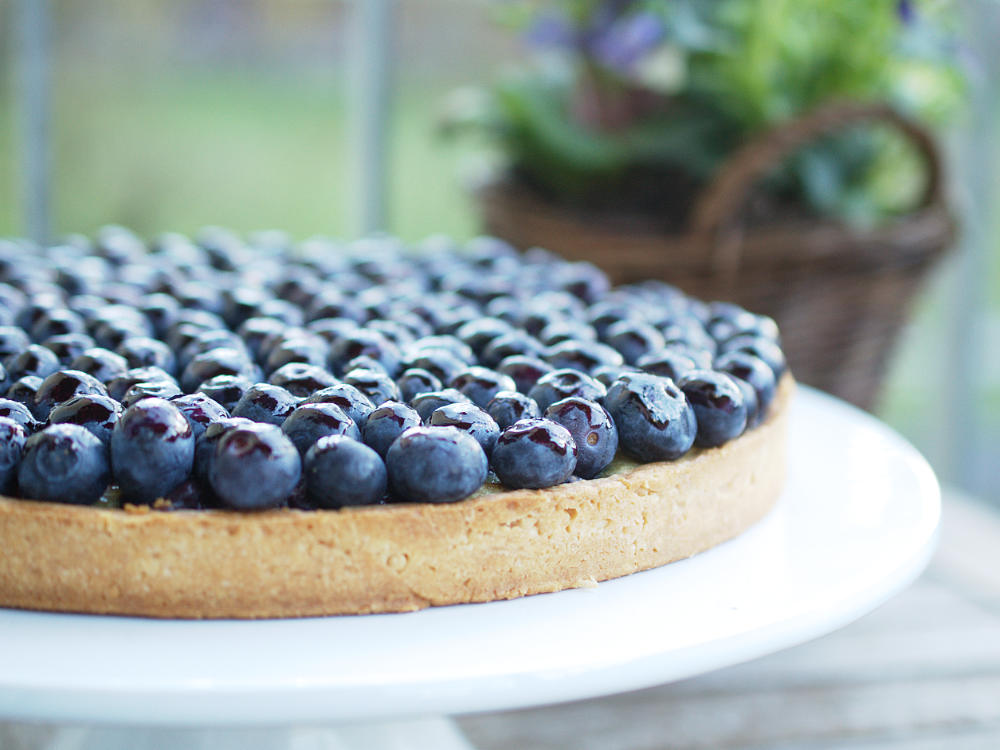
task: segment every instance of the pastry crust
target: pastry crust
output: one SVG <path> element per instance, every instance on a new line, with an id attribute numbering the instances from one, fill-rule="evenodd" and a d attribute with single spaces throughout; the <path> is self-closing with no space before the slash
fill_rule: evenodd
<path id="1" fill-rule="evenodd" d="M 168 618 L 265 618 L 408 611 L 430 606 L 495 600 L 585 586 L 689 557 L 736 536 L 765 515 L 780 495 L 785 477 L 788 405 L 795 384 L 786 375 L 765 423 L 720 448 L 693 451 L 678 461 L 632 466 L 605 477 L 541 490 L 486 492 L 457 503 L 372 506 L 331 511 L 280 510 L 253 514 L 223 511 L 162 512 L 95 508 L 0 498 L 0 606 L 42 610 L 118 614 Z"/>

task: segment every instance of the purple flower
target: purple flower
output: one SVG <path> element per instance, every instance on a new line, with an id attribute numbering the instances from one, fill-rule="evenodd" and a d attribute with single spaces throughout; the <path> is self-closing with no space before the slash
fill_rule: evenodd
<path id="1" fill-rule="evenodd" d="M 592 55 L 602 64 L 608 68 L 626 74 L 644 57 L 658 47 L 664 38 L 665 30 L 662 20 L 655 14 L 648 12 L 640 12 L 617 19 L 607 28 L 593 38 L 591 48 Z"/>
<path id="2" fill-rule="evenodd" d="M 916 11 L 912 0 L 898 0 L 897 5 L 897 13 L 901 21 L 905 25 L 911 25 L 916 19 Z"/>

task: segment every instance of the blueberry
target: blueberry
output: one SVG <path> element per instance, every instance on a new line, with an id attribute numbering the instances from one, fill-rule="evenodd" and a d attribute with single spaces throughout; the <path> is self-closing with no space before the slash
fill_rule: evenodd
<path id="1" fill-rule="evenodd" d="M 71 369 L 82 371 L 92 375 L 103 383 L 107 383 L 116 377 L 125 373 L 129 369 L 126 358 L 104 348 L 97 347 L 86 350 L 70 363 Z"/>
<path id="2" fill-rule="evenodd" d="M 553 371 L 553 366 L 538 357 L 522 355 L 512 355 L 501 361 L 497 368 L 500 373 L 508 375 L 514 379 L 516 391 L 527 394 L 541 377 Z"/>
<path id="3" fill-rule="evenodd" d="M 684 455 L 693 445 L 697 429 L 695 413 L 684 394 L 670 379 L 644 373 L 625 374 L 611 386 L 604 401 L 604 406 L 612 416 L 618 429 L 620 445 L 627 454 L 641 462 L 672 460 Z"/>
<path id="4" fill-rule="evenodd" d="M 468 433 L 474 437 L 483 449 L 488 458 L 492 453 L 500 433 L 500 428 L 492 417 L 481 408 L 471 403 L 456 403 L 442 406 L 432 412 L 428 423 L 433 426 L 452 426 Z"/>
<path id="5" fill-rule="evenodd" d="M 285 331 L 287 327 L 283 322 L 273 318 L 261 317 L 254 317 L 243 322 L 238 329 L 238 334 L 251 355 L 256 361 L 260 362 L 264 354 L 262 348 L 265 342 L 276 337 L 280 337 Z"/>
<path id="6" fill-rule="evenodd" d="M 68 367 L 74 359 L 90 348 L 95 347 L 95 342 L 91 337 L 83 333 L 71 333 L 54 336 L 44 340 L 43 345 L 55 354 L 63 367 Z"/>
<path id="7" fill-rule="evenodd" d="M 209 480 L 210 467 L 215 455 L 215 449 L 219 440 L 225 432 L 236 427 L 257 424 L 252 421 L 244 418 L 230 417 L 209 424 L 201 435 L 196 439 L 194 461 L 194 476 L 201 482 L 207 485 Z"/>
<path id="8" fill-rule="evenodd" d="M 56 308 L 45 311 L 31 326 L 30 333 L 33 340 L 41 341 L 54 336 L 74 333 L 83 333 L 85 326 L 81 317 L 73 311 L 63 308 Z"/>
<path id="9" fill-rule="evenodd" d="M 232 416 L 248 418 L 256 422 L 268 423 L 279 427 L 298 404 L 299 400 L 282 387 L 265 383 L 257 383 L 246 390 L 241 398 L 231 412 Z"/>
<path id="10" fill-rule="evenodd" d="M 91 375 L 80 371 L 70 370 L 58 370 L 45 378 L 41 384 L 35 396 L 35 405 L 33 411 L 40 420 L 47 419 L 52 408 L 78 395 L 87 395 L 92 394 L 107 395 L 107 391 L 103 384 Z"/>
<path id="11" fill-rule="evenodd" d="M 345 365 L 357 356 L 367 356 L 380 363 L 388 375 L 393 376 L 398 373 L 402 356 L 398 346 L 381 332 L 367 328 L 359 329 L 342 337 L 330 345 L 329 366 L 335 372 L 347 372 Z"/>
<path id="12" fill-rule="evenodd" d="M 636 363 L 639 368 L 648 373 L 677 380 L 688 372 L 698 369 L 699 365 L 680 348 L 665 348 L 660 350 L 651 352 L 639 358 Z"/>
<path id="13" fill-rule="evenodd" d="M 598 402 L 576 397 L 571 397 L 555 402 L 545 411 L 545 418 L 564 426 L 571 434 L 577 447 L 577 459 L 575 474 L 584 479 L 590 479 L 601 473 L 614 459 L 618 446 L 618 432 L 612 417 Z"/>
<path id="14" fill-rule="evenodd" d="M 754 355 L 744 351 L 733 351 L 722 355 L 716 361 L 714 369 L 724 372 L 750 385 L 755 392 L 757 408 L 755 418 L 749 421 L 750 427 L 759 422 L 766 414 L 774 398 L 776 391 L 776 383 L 773 371 L 764 361 Z"/>
<path id="15" fill-rule="evenodd" d="M 20 352 L 7 358 L 4 363 L 8 375 L 11 380 L 16 380 L 26 376 L 36 376 L 43 379 L 60 368 L 60 364 L 58 358 L 52 351 L 40 345 L 31 344 Z"/>
<path id="16" fill-rule="evenodd" d="M 199 385 L 196 392 L 202 393 L 216 401 L 228 411 L 233 409 L 253 383 L 249 378 L 239 375 L 217 375 L 205 381 Z"/>
<path id="17" fill-rule="evenodd" d="M 277 507 L 291 494 L 301 477 L 301 459 L 295 446 L 275 425 L 255 423 L 251 425 L 240 425 L 224 431 L 216 444 L 214 456 L 209 467 L 209 482 L 224 506 L 241 510 L 256 510 Z"/>
<path id="18" fill-rule="evenodd" d="M 18 326 L 0 326 L 0 359 L 5 361 L 10 357 L 18 354 L 26 349 L 31 344 L 31 340 L 27 333 Z"/>
<path id="19" fill-rule="evenodd" d="M 456 331 L 456 337 L 471 348 L 475 354 L 480 355 L 493 340 L 514 330 L 510 323 L 493 317 L 475 319 L 465 323 Z"/>
<path id="20" fill-rule="evenodd" d="M 210 487 L 201 482 L 188 478 L 177 485 L 150 506 L 154 511 L 167 512 L 183 510 L 200 510 L 218 507 L 218 501 Z"/>
<path id="21" fill-rule="evenodd" d="M 403 401 L 410 402 L 417 395 L 442 389 L 443 385 L 438 378 L 428 371 L 418 368 L 409 368 L 402 373 L 396 381 Z"/>
<path id="22" fill-rule="evenodd" d="M 25 403 L 5 398 L 0 399 L 0 417 L 7 418 L 19 424 L 29 433 L 33 432 L 41 425 L 35 418 L 31 410 Z"/>
<path id="23" fill-rule="evenodd" d="M 721 346 L 721 355 L 736 351 L 748 353 L 757 357 L 765 362 L 771 369 L 774 374 L 775 380 L 779 381 L 787 369 L 787 363 L 783 352 L 779 345 L 769 339 L 760 336 L 748 335 L 741 335 L 727 341 Z"/>
<path id="24" fill-rule="evenodd" d="M 396 384 L 388 374 L 370 369 L 355 369 L 346 373 L 343 378 L 344 383 L 355 387 L 365 395 L 376 406 L 388 400 L 399 400 L 401 395 Z"/>
<path id="25" fill-rule="evenodd" d="M 26 406 L 37 419 L 39 417 L 35 411 L 35 401 L 37 393 L 42 384 L 43 380 L 40 376 L 26 375 L 14 381 L 8 388 L 5 395 L 7 400 L 17 402 Z"/>
<path id="26" fill-rule="evenodd" d="M 498 392 L 516 390 L 516 383 L 512 377 L 483 367 L 473 366 L 462 371 L 451 381 L 450 386 L 469 398 L 479 409 L 484 409 L 489 402 Z"/>
<path id="27" fill-rule="evenodd" d="M 304 474 L 309 498 L 318 507 L 334 509 L 339 507 L 375 504 L 382 500 L 386 492 L 387 482 L 387 471 L 381 456 L 368 446 L 343 436 L 330 436 L 319 439 L 307 452 L 304 459 Z"/>
<path id="28" fill-rule="evenodd" d="M 337 379 L 323 367 L 299 362 L 289 362 L 273 372 L 269 379 L 270 383 L 281 386 L 297 397 L 305 398 L 320 390 L 337 384 Z"/>
<path id="29" fill-rule="evenodd" d="M 448 404 L 457 403 L 471 403 L 467 396 L 452 388 L 447 388 L 439 391 L 424 393 L 415 397 L 411 403 L 423 422 L 427 423 L 431 415 L 436 409 Z"/>
<path id="30" fill-rule="evenodd" d="M 623 374 L 637 372 L 638 368 L 626 365 L 619 366 L 601 366 L 594 369 L 591 373 L 592 377 L 607 388 Z"/>
<path id="31" fill-rule="evenodd" d="M 459 373 L 467 367 L 469 363 L 456 355 L 452 350 L 444 348 L 432 349 L 423 348 L 415 350 L 412 354 L 408 354 L 403 360 L 402 365 L 405 369 L 421 369 L 430 372 L 443 383 L 449 382 Z"/>
<path id="32" fill-rule="evenodd" d="M 265 372 L 272 373 L 290 363 L 302 363 L 314 366 L 318 368 L 325 368 L 327 361 L 327 353 L 328 347 L 325 341 L 316 336 L 301 336 L 280 341 L 269 349 L 264 365 Z"/>
<path id="33" fill-rule="evenodd" d="M 498 367 L 503 360 L 512 356 L 523 356 L 539 358 L 545 354 L 546 348 L 542 343 L 528 333 L 521 331 L 515 331 L 495 338 L 486 348 L 480 358 L 483 365 L 490 367 Z"/>
<path id="34" fill-rule="evenodd" d="M 695 370 L 682 377 L 677 383 L 694 409 L 697 422 L 696 444 L 702 447 L 716 447 L 737 437 L 744 431 L 747 421 L 747 408 L 741 391 L 732 377 L 724 373 L 710 370 Z"/>
<path id="35" fill-rule="evenodd" d="M 453 427 L 414 427 L 405 431 L 392 445 L 387 453 L 386 462 L 390 486 L 400 499 L 418 502 L 453 502 L 467 497 L 477 490 L 486 479 L 488 468 L 487 458 L 478 442 L 470 435 Z"/>
<path id="36" fill-rule="evenodd" d="M 330 403 L 305 403 L 295 408 L 281 426 L 282 432 L 294 443 L 300 454 L 304 454 L 318 439 L 331 435 L 343 435 L 359 442 L 361 438 L 359 429 L 353 420 L 337 405 Z"/>
<path id="37" fill-rule="evenodd" d="M 30 499 L 78 504 L 93 504 L 100 498 L 108 486 L 110 475 L 107 451 L 103 443 L 86 429 L 75 424 L 57 424 L 46 428 L 26 440 L 18 473 L 19 492 L 22 496 Z"/>
<path id="38" fill-rule="evenodd" d="M 131 368 L 106 382 L 108 395 L 116 400 L 121 401 L 132 386 L 141 383 L 166 382 L 177 385 L 175 379 L 165 371 L 157 367 Z"/>
<path id="39" fill-rule="evenodd" d="M 162 398 L 145 398 L 126 408 L 112 431 L 111 444 L 111 463 L 114 476 L 125 498 L 139 503 L 149 503 L 162 496 L 191 474 L 195 441 L 192 429 L 187 419 L 177 407 Z"/>
<path id="40" fill-rule="evenodd" d="M 641 357 L 664 347 L 665 343 L 663 335 L 651 324 L 638 321 L 621 321 L 610 326 L 605 333 L 605 342 L 619 352 L 624 359 L 626 364 L 635 365 Z"/>
<path id="41" fill-rule="evenodd" d="M 496 394 L 492 400 L 488 403 L 486 411 L 494 419 L 501 431 L 521 419 L 541 417 L 541 411 L 537 403 L 533 399 L 522 393 L 515 391 L 501 391 Z"/>
<path id="42" fill-rule="evenodd" d="M 173 352 L 164 342 L 148 337 L 131 337 L 124 340 L 115 352 L 125 358 L 130 368 L 149 367 L 158 367 L 169 373 L 173 373 L 176 368 L 176 358 Z"/>
<path id="43" fill-rule="evenodd" d="M 546 326 L 538 335 L 539 340 L 546 346 L 551 347 L 562 342 L 575 340 L 584 341 L 596 341 L 597 335 L 593 328 L 584 323 L 571 320 L 557 320 Z"/>
<path id="44" fill-rule="evenodd" d="M 543 412 L 555 401 L 574 396 L 597 401 L 603 399 L 606 394 L 607 390 L 599 381 L 575 369 L 559 369 L 551 372 L 539 379 L 528 395 L 536 401 Z"/>
<path id="45" fill-rule="evenodd" d="M 9 494 L 16 489 L 18 469 L 24 448 L 29 434 L 22 425 L 8 418 L 0 417 L 0 493 Z"/>
<path id="46" fill-rule="evenodd" d="M 546 359 L 555 369 L 575 369 L 588 374 L 600 366 L 618 366 L 624 364 L 624 360 L 621 354 L 611 347 L 601 343 L 588 341 L 564 341 L 550 348 L 546 355 Z"/>
<path id="47" fill-rule="evenodd" d="M 354 386 L 346 383 L 340 383 L 315 392 L 302 403 L 331 403 L 338 406 L 360 427 L 364 425 L 369 415 L 375 407 L 371 399 Z"/>
<path id="48" fill-rule="evenodd" d="M 577 459 L 577 447 L 569 431 L 561 425 L 546 419 L 526 419 L 513 424 L 501 433 L 492 457 L 492 466 L 501 482 L 506 486 L 513 489 L 528 488 L 537 489 L 556 485 L 568 480 L 575 470 Z"/>
<path id="49" fill-rule="evenodd" d="M 180 410 L 191 426 L 195 441 L 203 433 L 208 426 L 214 422 L 229 418 L 229 412 L 220 404 L 202 392 L 172 397 L 169 401 Z"/>
<path id="50" fill-rule="evenodd" d="M 475 353 L 468 345 L 453 335 L 433 335 L 421 337 L 408 348 L 408 352 L 431 352 L 446 351 L 465 366 L 472 364 L 476 361 Z M 443 377 L 443 382 L 451 379 Z"/>
<path id="51" fill-rule="evenodd" d="M 180 379 L 180 384 L 185 392 L 193 392 L 202 382 L 218 375 L 241 375 L 254 380 L 259 373 L 258 369 L 249 359 L 247 354 L 243 350 L 226 347 L 220 347 L 211 349 L 197 354 L 186 364 Z"/>
<path id="52" fill-rule="evenodd" d="M 145 398 L 158 398 L 168 400 L 183 394 L 181 390 L 173 380 L 155 380 L 140 382 L 130 386 L 121 399 L 122 406 L 126 408 Z"/>
<path id="53" fill-rule="evenodd" d="M 118 402 L 106 395 L 93 394 L 77 396 L 56 406 L 49 415 L 49 424 L 67 423 L 79 425 L 85 428 L 101 440 L 106 446 L 110 445 L 112 431 L 122 412 L 122 407 Z"/>
<path id="54" fill-rule="evenodd" d="M 371 412 L 363 426 L 362 431 L 364 442 L 376 451 L 380 456 L 385 457 L 392 443 L 407 429 L 421 425 L 421 418 L 415 409 L 405 404 L 394 401 L 386 401 Z"/>

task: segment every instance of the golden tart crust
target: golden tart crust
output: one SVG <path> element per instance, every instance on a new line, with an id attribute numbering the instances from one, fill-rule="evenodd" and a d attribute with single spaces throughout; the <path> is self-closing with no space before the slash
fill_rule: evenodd
<path id="1" fill-rule="evenodd" d="M 633 466 L 601 478 L 539 490 L 484 492 L 458 503 L 372 506 L 331 511 L 272 511 L 252 514 L 224 511 L 139 512 L 0 498 L 0 606 L 40 610 L 149 616 L 163 618 L 265 618 L 408 611 L 430 606 L 495 600 L 585 586 L 689 557 L 738 535 L 766 514 L 780 495 L 785 479 L 788 406 L 795 384 L 786 376 L 764 424 L 719 448 L 693 451 L 677 461 Z"/>

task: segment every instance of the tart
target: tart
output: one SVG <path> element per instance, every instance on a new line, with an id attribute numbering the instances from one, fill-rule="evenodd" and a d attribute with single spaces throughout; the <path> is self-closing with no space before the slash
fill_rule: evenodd
<path id="1" fill-rule="evenodd" d="M 527 452 L 515 454 L 514 468 L 491 477 L 459 499 L 400 497 L 393 454 L 401 435 L 382 457 L 389 467 L 389 495 L 375 503 L 332 507 L 314 494 L 310 475 L 299 480 L 290 496 L 260 507 L 226 500 L 218 467 L 208 482 L 224 499 L 190 501 L 174 490 L 143 496 L 143 467 L 127 471 L 113 460 L 130 454 L 109 438 L 111 489 L 95 504 L 64 503 L 65 498 L 33 499 L 24 487 L 42 486 L 21 465 L 19 497 L 0 497 L 0 606 L 39 610 L 185 618 L 266 618 L 410 611 L 430 606 L 489 601 L 586 586 L 689 557 L 740 534 L 769 511 L 784 484 L 788 406 L 794 387 L 791 375 L 778 368 L 772 401 L 755 416 L 745 407 L 738 434 L 711 433 L 715 412 L 684 407 L 698 430 L 697 442 L 669 460 L 652 460 L 605 396 L 581 399 L 586 404 L 606 403 L 618 420 L 612 460 L 589 470 L 590 478 L 563 475 L 549 486 L 537 486 L 523 465 L 542 460 Z M 132 416 L 189 392 L 220 393 L 191 379 L 216 370 L 222 355 L 204 359 L 212 366 L 200 373 L 189 350 L 182 378 L 148 391 L 127 389 L 121 400 L 131 402 L 110 431 L 116 435 Z M 752 339 L 743 349 L 762 360 L 774 355 L 776 335 L 757 341 L 768 322 L 722 306 L 696 310 L 721 341 Z M 675 359 L 632 350 L 646 329 L 608 326 L 602 337 L 654 371 Z M 395 385 L 387 367 L 369 362 L 363 377 L 356 370 L 327 373 L 331 381 L 357 382 L 372 395 Z M 296 459 L 308 467 L 318 445 L 361 442 L 364 429 L 314 439 Z M 640 369 L 622 362 L 587 362 L 591 374 L 600 370 L 612 387 Z M 577 273 L 567 285 L 593 308 L 605 293 L 587 268 L 586 285 Z M 580 356 L 588 347 L 566 347 L 561 334 L 545 345 L 553 357 Z M 309 356 L 275 343 L 263 356 L 277 372 L 284 356 Z M 665 374 L 652 379 L 669 382 L 678 405 L 697 400 L 697 391 L 681 392 Z M 36 390 L 35 406 L 61 403 L 51 388 Z M 198 484 L 191 457 L 178 477 L 187 488 Z M 736 393 L 733 403 L 754 390 L 747 380 L 737 389 L 723 373 L 723 386 Z M 245 485 L 269 484 L 271 465 Z M 151 359 L 175 353 L 143 343 Z M 221 253 L 217 239 L 200 243 L 205 252 Z M 290 284 L 279 298 L 295 300 L 301 290 Z M 685 373 L 676 382 L 696 388 L 701 381 Z M 189 439 L 183 419 L 175 430 L 180 442 Z M 319 378 L 302 393 L 319 392 L 326 381 Z M 74 375 L 72 394 L 90 383 Z M 577 435 L 572 460 L 587 449 Z M 103 373 L 105 388 L 124 374 Z M 499 440 L 516 432 L 521 420 L 505 428 Z M 452 377 L 449 382 L 465 387 L 472 378 Z M 561 426 L 549 426 L 549 434 L 572 434 Z M 601 328 L 598 309 L 587 325 Z M 319 321 L 341 319 L 315 310 Z M 558 261 L 545 257 L 546 268 L 561 268 Z M 299 395 L 291 406 L 298 409 L 309 395 Z M 725 361 L 713 343 L 715 366 Z M 35 424 L 36 436 L 55 428 Z M 85 336 L 102 331 L 90 321 Z M 486 450 L 462 435 L 473 451 Z M 81 396 L 99 402 L 107 393 Z M 434 426 L 409 430 L 459 430 Z"/>

